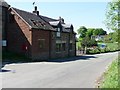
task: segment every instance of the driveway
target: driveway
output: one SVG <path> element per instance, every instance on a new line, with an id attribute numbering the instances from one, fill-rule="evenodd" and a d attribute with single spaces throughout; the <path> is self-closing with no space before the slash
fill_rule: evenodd
<path id="1" fill-rule="evenodd" d="M 114 52 L 112 53 L 101 54 L 91 55 L 87 55 L 73 58 L 67 59 L 50 60 L 49 62 L 42 62 L 24 63 L 17 63 L 7 64 L 2 68 L 4 72 L 0 72 L 0 75 L 2 75 L 2 87 L 5 88 L 94 88 L 96 79 L 98 79 L 105 70 L 108 65 L 118 56 L 118 52 Z"/>

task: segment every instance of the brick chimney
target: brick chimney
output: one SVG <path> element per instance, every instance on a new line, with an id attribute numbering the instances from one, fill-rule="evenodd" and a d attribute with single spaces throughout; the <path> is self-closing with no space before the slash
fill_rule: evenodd
<path id="1" fill-rule="evenodd" d="M 35 6 L 34 9 L 33 13 L 37 15 L 39 15 L 39 11 L 37 11 L 37 6 Z"/>
<path id="2" fill-rule="evenodd" d="M 59 18 L 60 23 L 64 24 L 64 19 L 60 17 Z"/>

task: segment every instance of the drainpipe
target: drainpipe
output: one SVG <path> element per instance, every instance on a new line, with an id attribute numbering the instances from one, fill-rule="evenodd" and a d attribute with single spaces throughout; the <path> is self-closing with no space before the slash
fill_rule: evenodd
<path id="1" fill-rule="evenodd" d="M 68 44 L 68 58 L 70 55 L 70 31 L 69 33 Z"/>
<path id="2" fill-rule="evenodd" d="M 74 34 L 75 42 L 75 57 L 76 55 L 76 34 Z"/>
<path id="3" fill-rule="evenodd" d="M 52 45 L 51 40 L 52 42 L 51 34 L 52 34 L 50 30 L 49 32 L 49 59 L 51 59 L 51 45 L 52 47 L 51 43 Z"/>

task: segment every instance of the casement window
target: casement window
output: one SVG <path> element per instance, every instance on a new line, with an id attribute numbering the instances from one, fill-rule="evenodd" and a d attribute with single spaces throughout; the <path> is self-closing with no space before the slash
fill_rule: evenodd
<path id="1" fill-rule="evenodd" d="M 66 43 L 56 43 L 56 52 L 59 52 L 67 50 L 66 49 Z"/>
<path id="2" fill-rule="evenodd" d="M 61 50 L 61 43 L 56 43 L 56 52 L 60 52 Z"/>
<path id="3" fill-rule="evenodd" d="M 62 43 L 62 51 L 65 51 L 66 49 L 66 43 Z"/>
<path id="4" fill-rule="evenodd" d="M 39 46 L 40 49 L 44 49 L 45 43 L 45 39 L 40 39 L 38 40 Z"/>
<path id="5" fill-rule="evenodd" d="M 57 28 L 57 31 L 56 36 L 58 37 L 62 36 L 60 34 L 60 28 Z"/>
<path id="6" fill-rule="evenodd" d="M 7 41 L 6 40 L 2 40 L 2 46 L 7 46 Z"/>

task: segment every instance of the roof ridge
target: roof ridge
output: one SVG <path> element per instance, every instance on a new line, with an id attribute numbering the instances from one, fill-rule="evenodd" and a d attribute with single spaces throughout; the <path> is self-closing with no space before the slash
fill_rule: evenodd
<path id="1" fill-rule="evenodd" d="M 19 10 L 25 12 L 35 15 L 34 13 L 27 11 L 23 10 L 13 7 L 11 7 L 11 8 Z M 52 19 L 58 21 L 57 19 L 54 19 L 47 16 L 42 15 L 38 15 L 38 16 L 47 18 Z"/>
<path id="2" fill-rule="evenodd" d="M 27 11 L 16 8 L 12 7 L 14 9 L 15 9 L 25 12 L 35 15 L 34 13 Z"/>
<path id="3" fill-rule="evenodd" d="M 55 19 L 47 16 L 41 15 L 40 16 L 51 19 L 58 21 L 58 19 Z"/>
<path id="4" fill-rule="evenodd" d="M 34 28 L 34 25 L 30 23 L 32 22 L 28 21 L 28 20 L 33 18 L 33 21 L 35 17 L 35 21 L 39 20 L 39 18 L 41 22 L 44 22 L 46 23 L 43 19 L 41 19 L 40 15 L 36 15 L 33 13 L 23 10 L 18 9 L 13 7 L 10 7 L 14 10 L 16 10 L 14 11 L 21 16 L 19 17 L 23 17 L 22 18 L 26 23 L 27 21 L 27 24 Z M 49 24 L 47 23 L 46 26 L 47 24 L 46 28 L 47 27 L 51 30 L 53 30 L 53 27 Z M 32 14 L 32 18 L 31 18 L 26 17 L 25 19 L 25 16 L 21 14 L 25 13 L 24 14 L 26 13 L 26 15 L 30 15 L 31 16 Z M 20 12 L 21 12 L 21 13 L 20 14 Z M 41 21 L 41 20 L 42 20 L 43 21 Z M 48 27 L 48 25 L 49 25 L 49 26 Z"/>

